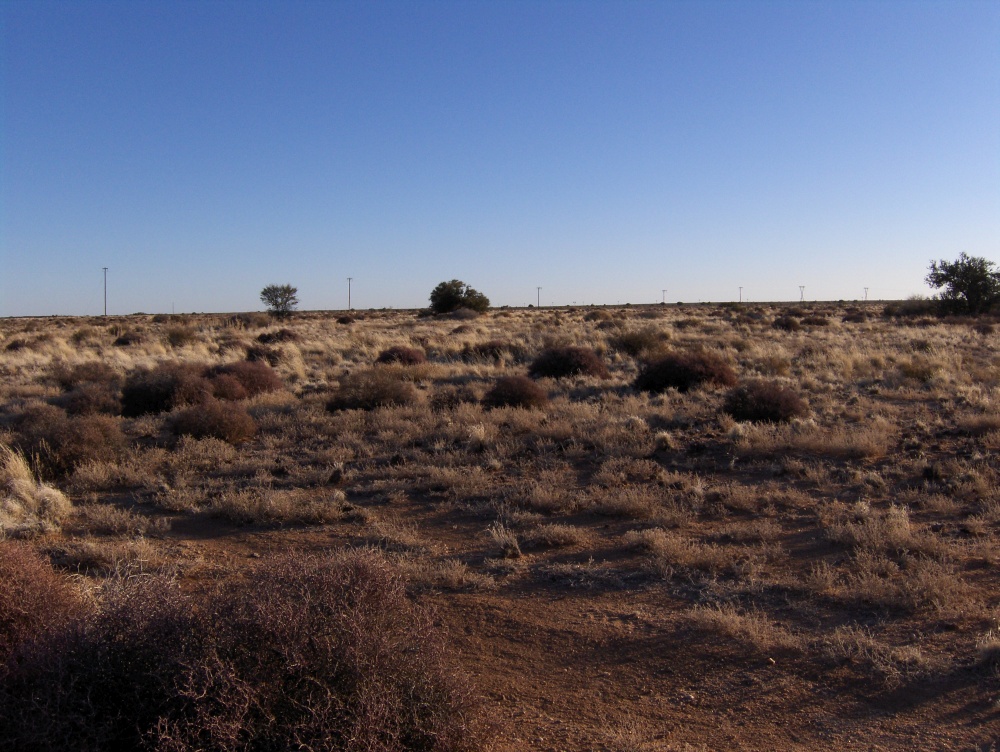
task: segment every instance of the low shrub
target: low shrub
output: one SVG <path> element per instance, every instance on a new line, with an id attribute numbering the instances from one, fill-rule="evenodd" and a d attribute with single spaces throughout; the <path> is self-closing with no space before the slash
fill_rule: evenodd
<path id="1" fill-rule="evenodd" d="M 236 401 L 246 399 L 249 395 L 247 390 L 240 381 L 233 376 L 228 374 L 219 374 L 210 380 L 212 391 L 212 396 L 220 400 Z"/>
<path id="2" fill-rule="evenodd" d="M 380 368 L 374 368 L 369 370 L 355 372 L 343 378 L 327 405 L 327 410 L 332 412 L 348 409 L 357 409 L 370 410 L 383 407 L 412 404 L 416 399 L 416 392 L 412 384 L 401 379 L 399 374 Z"/>
<path id="3" fill-rule="evenodd" d="M 285 386 L 279 375 L 266 363 L 259 361 L 241 361 L 216 367 L 209 372 L 209 379 L 214 380 L 226 376 L 236 380 L 245 390 L 249 397 L 280 390 Z"/>
<path id="4" fill-rule="evenodd" d="M 262 333 L 257 337 L 257 341 L 263 344 L 271 344 L 285 342 L 294 342 L 300 339 L 299 335 L 295 332 L 286 328 L 283 328 L 275 331 Z"/>
<path id="5" fill-rule="evenodd" d="M 37 405 L 27 409 L 16 421 L 19 438 L 17 444 L 26 455 L 38 458 L 45 470 L 54 475 L 64 475 L 86 462 L 113 462 L 125 447 L 126 441 L 117 419 L 104 415 L 90 415 L 68 416 L 62 409 L 49 405 Z"/>
<path id="6" fill-rule="evenodd" d="M 407 598 L 403 582 L 377 553 L 359 552 L 326 559 L 295 557 L 265 565 L 240 584 L 222 586 L 207 595 L 186 595 L 167 578 L 123 578 L 113 582 L 104 595 L 98 612 L 41 639 L 0 679 L 4 743 L 13 749 L 65 749 L 69 739 L 74 749 L 214 751 L 297 749 L 362 750 L 369 752 L 458 752 L 482 748 L 480 704 L 426 613 Z"/>
<path id="7" fill-rule="evenodd" d="M 167 342 L 171 347 L 178 348 L 192 344 L 197 341 L 197 335 L 195 331 L 189 327 L 185 326 L 172 326 L 166 329 L 165 336 Z"/>
<path id="8" fill-rule="evenodd" d="M 121 413 L 120 392 L 118 387 L 112 384 L 106 383 L 84 382 L 61 395 L 52 399 L 51 403 L 63 409 L 70 415 L 84 415 L 99 414 L 116 415 Z"/>
<path id="9" fill-rule="evenodd" d="M 895 318 L 916 318 L 936 315 L 940 310 L 937 301 L 917 295 L 901 301 L 893 301 L 886 304 L 883 310 L 883 316 Z"/>
<path id="10" fill-rule="evenodd" d="M 799 320 L 788 315 L 776 317 L 772 323 L 772 327 L 782 331 L 795 332 L 800 331 L 802 327 Z"/>
<path id="11" fill-rule="evenodd" d="M 829 320 L 826 316 L 818 314 L 815 314 L 804 317 L 801 321 L 802 324 L 806 326 L 821 327 L 829 326 Z"/>
<path id="12" fill-rule="evenodd" d="M 58 385 L 63 389 L 68 391 L 84 383 L 106 384 L 119 388 L 122 383 L 122 376 L 110 365 L 101 361 L 90 361 L 70 367 L 65 365 L 58 365 L 53 372 L 53 377 Z"/>
<path id="13" fill-rule="evenodd" d="M 640 371 L 634 382 L 635 388 L 641 391 L 660 393 L 671 387 L 683 392 L 704 384 L 715 384 L 721 386 L 736 386 L 737 378 L 731 366 L 719 355 L 708 351 L 693 351 L 695 352 L 669 354 L 645 365 Z"/>
<path id="14" fill-rule="evenodd" d="M 171 363 L 163 363 L 152 369 L 139 369 L 129 374 L 122 389 L 122 414 L 127 417 L 137 417 L 141 415 L 165 412 L 180 406 L 199 403 L 205 401 L 211 393 L 211 386 L 205 378 L 203 368 L 187 364 Z"/>
<path id="15" fill-rule="evenodd" d="M 614 349 L 632 356 L 637 356 L 653 352 L 660 348 L 669 338 L 668 332 L 655 326 L 647 326 L 640 329 L 623 332 L 609 339 L 609 343 Z"/>
<path id="16" fill-rule="evenodd" d="M 336 323 L 343 325 L 349 325 L 355 323 L 355 317 L 348 315 L 343 315 L 336 318 Z"/>
<path id="17" fill-rule="evenodd" d="M 585 375 L 605 378 L 609 376 L 607 369 L 595 351 L 589 348 L 568 346 L 549 348 L 543 350 L 530 365 L 529 372 L 530 376 L 559 378 L 576 375 Z"/>
<path id="18" fill-rule="evenodd" d="M 484 397 L 482 401 L 483 405 L 490 408 L 512 407 L 525 408 L 543 408 L 550 402 L 546 391 L 531 379 L 525 376 L 515 375 L 500 378 Z"/>
<path id="19" fill-rule="evenodd" d="M 222 402 L 213 399 L 183 410 L 171 419 L 171 430 L 178 436 L 187 435 L 197 439 L 216 438 L 234 445 L 248 441 L 256 434 L 257 424 L 242 406 L 229 402 Z"/>
<path id="20" fill-rule="evenodd" d="M 141 332 L 134 330 L 128 330 L 123 332 L 113 341 L 113 345 L 117 347 L 135 346 L 142 343 L 144 338 Z"/>
<path id="21" fill-rule="evenodd" d="M 722 409 L 738 421 L 775 423 L 788 421 L 806 414 L 807 410 L 806 404 L 792 389 L 772 381 L 755 380 L 746 383 L 730 391 L 726 398 Z"/>
<path id="22" fill-rule="evenodd" d="M 70 620 L 84 613 L 83 601 L 76 590 L 28 545 L 17 542 L 0 540 L 0 582 L 4 583 L 0 591 L 0 665 L 4 664 L 18 647 L 47 633 L 65 626 Z"/>
<path id="23" fill-rule="evenodd" d="M 427 361 L 426 355 L 423 350 L 402 346 L 394 346 L 382 351 L 377 358 L 375 362 L 383 364 L 419 365 Z"/>
<path id="24" fill-rule="evenodd" d="M 280 349 L 261 345 L 256 345 L 247 348 L 246 353 L 246 360 L 249 362 L 262 362 L 272 366 L 276 366 L 281 362 L 283 355 Z"/>
<path id="25" fill-rule="evenodd" d="M 517 362 L 523 361 L 526 353 L 523 346 L 511 342 L 500 340 L 491 340 L 486 342 L 464 346 L 461 355 L 462 359 L 467 362 L 480 360 L 487 361 L 500 361 L 508 358 Z"/>

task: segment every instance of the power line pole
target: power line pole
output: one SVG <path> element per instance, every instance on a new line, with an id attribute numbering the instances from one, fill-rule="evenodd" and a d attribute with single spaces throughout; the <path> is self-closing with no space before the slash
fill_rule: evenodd
<path id="1" fill-rule="evenodd" d="M 800 293 L 800 302 L 804 302 L 804 285 L 799 285 Z"/>
<path id="2" fill-rule="evenodd" d="M 742 300 L 742 291 L 743 287 L 741 285 L 739 288 L 739 301 L 741 304 Z"/>
<path id="3" fill-rule="evenodd" d="M 864 287 L 864 301 L 867 302 L 868 298 L 868 293 L 869 289 L 868 287 Z"/>
<path id="4" fill-rule="evenodd" d="M 102 267 L 104 275 L 104 317 L 108 316 L 107 315 L 107 277 L 108 267 Z"/>
<path id="5" fill-rule="evenodd" d="M 536 307 L 540 307 L 540 292 L 542 288 L 540 286 L 536 288 L 537 297 L 536 298 Z"/>
<path id="6" fill-rule="evenodd" d="M 668 290 L 666 289 L 662 289 L 662 303 L 666 304 L 665 303 L 665 295 Z"/>
<path id="7" fill-rule="evenodd" d="M 348 310 L 352 310 L 351 297 L 351 290 L 352 276 L 347 278 L 349 284 L 348 287 Z"/>

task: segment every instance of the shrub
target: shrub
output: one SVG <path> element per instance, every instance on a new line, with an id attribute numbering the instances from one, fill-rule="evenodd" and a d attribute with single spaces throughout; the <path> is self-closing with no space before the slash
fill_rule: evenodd
<path id="1" fill-rule="evenodd" d="M 233 376 L 228 374 L 218 374 L 211 379 L 212 396 L 221 400 L 235 401 L 246 399 L 249 395 L 247 390 L 240 381 Z"/>
<path id="2" fill-rule="evenodd" d="M 515 375 L 500 378 L 484 397 L 482 401 L 484 405 L 490 408 L 510 407 L 527 408 L 543 408 L 547 405 L 549 400 L 546 391 L 535 382 L 526 376 Z"/>
<path id="3" fill-rule="evenodd" d="M 735 386 L 737 382 L 736 375 L 730 365 L 719 355 L 706 351 L 697 351 L 688 353 L 676 353 L 667 355 L 644 366 L 635 379 L 634 385 L 638 390 L 658 393 L 670 388 L 675 388 L 682 392 L 707 383 L 723 386 Z"/>
<path id="4" fill-rule="evenodd" d="M 519 362 L 525 358 L 525 350 L 521 345 L 501 340 L 491 340 L 486 342 L 465 346 L 462 351 L 461 356 L 464 361 L 485 360 L 500 361 L 507 357 Z"/>
<path id="5" fill-rule="evenodd" d="M 423 351 L 415 348 L 411 348 L 403 346 L 393 346 L 381 352 L 378 356 L 376 362 L 383 364 L 390 364 L 395 363 L 403 365 L 418 365 L 426 362 L 427 358 Z"/>
<path id="6" fill-rule="evenodd" d="M 801 330 L 801 325 L 798 319 L 788 315 L 783 315 L 774 319 L 772 323 L 773 328 L 783 331 L 796 332 Z"/>
<path id="7" fill-rule="evenodd" d="M 299 335 L 295 332 L 286 328 L 283 328 L 275 331 L 263 333 L 257 336 L 257 341 L 263 344 L 269 344 L 285 342 L 294 342 L 300 339 Z"/>
<path id="8" fill-rule="evenodd" d="M 281 350 L 276 348 L 258 345 L 247 348 L 246 355 L 247 362 L 263 362 L 273 367 L 278 365 L 281 361 L 283 356 Z"/>
<path id="9" fill-rule="evenodd" d="M 447 282 L 440 282 L 430 294 L 431 311 L 438 314 L 449 313 L 463 308 L 478 312 L 485 312 L 490 307 L 489 298 L 457 279 Z"/>
<path id="10" fill-rule="evenodd" d="M 803 400 L 791 389 L 771 381 L 756 380 L 745 383 L 729 392 L 724 403 L 723 410 L 739 421 L 774 423 L 788 421 L 794 418 L 803 416 L 807 411 L 807 407 Z"/>
<path id="11" fill-rule="evenodd" d="M 915 295 L 903 301 L 894 301 L 887 304 L 883 310 L 883 315 L 887 317 L 906 318 L 922 317 L 932 315 L 936 312 L 936 306 L 934 301 L 918 295 Z"/>
<path id="12" fill-rule="evenodd" d="M 122 377 L 112 366 L 100 361 L 90 361 L 70 367 L 61 364 L 55 368 L 53 375 L 56 382 L 65 390 L 69 390 L 81 384 L 87 383 L 106 384 L 111 385 L 117 388 L 121 386 Z"/>
<path id="13" fill-rule="evenodd" d="M 355 317 L 348 315 L 342 315 L 337 318 L 336 322 L 341 325 L 349 325 L 355 323 Z"/>
<path id="14" fill-rule="evenodd" d="M 11 541 L 0 541 L 0 582 L 4 583 L 0 591 L 0 665 L 4 664 L 19 646 L 48 632 L 62 627 L 73 618 L 82 615 L 84 610 L 82 599 L 73 587 L 33 550 L 25 544 Z"/>
<path id="15" fill-rule="evenodd" d="M 223 376 L 227 376 L 233 378 L 245 389 L 248 396 L 255 396 L 259 394 L 277 391 L 283 388 L 284 384 L 279 375 L 266 363 L 259 361 L 242 361 L 215 367 L 209 374 L 213 380 Z"/>
<path id="16" fill-rule="evenodd" d="M 16 749 L 63 749 L 69 739 L 77 749 L 217 750 L 336 749 L 376 752 L 456 752 L 481 748 L 479 704 L 426 613 L 407 599 L 403 583 L 379 555 L 364 551 L 327 559 L 296 557 L 266 565 L 241 584 L 221 586 L 208 595 L 187 595 L 165 578 L 129 578 L 116 581 L 103 598 L 99 612 L 36 643 L 0 680 L 5 743 Z"/>
<path id="17" fill-rule="evenodd" d="M 117 347 L 134 346 L 142 343 L 143 339 L 143 336 L 141 332 L 133 330 L 129 330 L 122 333 L 114 340 L 113 345 Z"/>
<path id="18" fill-rule="evenodd" d="M 187 435 L 197 439 L 214 438 L 222 440 L 234 445 L 248 441 L 256 434 L 257 424 L 242 406 L 211 399 L 201 404 L 183 410 L 171 419 L 171 430 L 178 436 Z"/>
<path id="19" fill-rule="evenodd" d="M 343 378 L 338 388 L 327 404 L 327 410 L 332 412 L 348 409 L 357 409 L 370 410 L 381 407 L 411 404 L 416 400 L 416 393 L 412 384 L 402 380 L 399 375 L 381 368 L 375 368 L 370 370 L 355 372 Z"/>
<path id="20" fill-rule="evenodd" d="M 606 367 L 599 357 L 591 348 L 569 346 L 563 347 L 547 348 L 538 355 L 529 367 L 529 374 L 533 376 L 558 378 L 575 375 L 588 375 L 606 379 L 609 375 Z"/>
<path id="21" fill-rule="evenodd" d="M 194 343 L 197 339 L 196 332 L 191 328 L 184 326 L 172 326 L 167 329 L 165 334 L 168 344 L 174 348 L 179 348 Z"/>
<path id="22" fill-rule="evenodd" d="M 803 318 L 801 322 L 805 326 L 824 327 L 829 325 L 829 320 L 825 315 L 813 314 Z"/>
<path id="23" fill-rule="evenodd" d="M 655 351 L 670 337 L 667 332 L 654 326 L 648 326 L 641 329 L 624 332 L 610 339 L 610 343 L 613 348 L 632 356 L 636 356 Z"/>
<path id="24" fill-rule="evenodd" d="M 67 474 L 83 463 L 93 461 L 109 462 L 115 460 L 124 448 L 126 442 L 117 419 L 103 415 L 90 415 L 68 416 L 64 411 L 49 405 L 37 405 L 26 410 L 17 421 L 20 448 L 28 455 L 38 457 L 47 471 L 57 475 Z"/>
<path id="25" fill-rule="evenodd" d="M 272 284 L 264 287 L 260 294 L 261 301 L 265 304 L 272 315 L 278 318 L 287 317 L 298 306 L 297 289 L 289 284 L 278 285 Z"/>
<path id="26" fill-rule="evenodd" d="M 122 414 L 129 418 L 147 414 L 165 412 L 180 406 L 199 403 L 205 401 L 211 393 L 211 386 L 203 375 L 203 368 L 182 364 L 164 363 L 152 369 L 139 369 L 130 373 L 126 379 L 122 392 Z"/>

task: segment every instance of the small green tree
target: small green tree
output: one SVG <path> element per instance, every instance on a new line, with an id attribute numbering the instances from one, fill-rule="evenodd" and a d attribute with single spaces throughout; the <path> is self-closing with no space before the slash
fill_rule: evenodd
<path id="1" fill-rule="evenodd" d="M 280 285 L 272 284 L 263 288 L 260 294 L 261 301 L 265 304 L 272 315 L 281 318 L 290 314 L 297 306 L 299 302 L 297 298 L 297 288 L 288 284 Z"/>
<path id="2" fill-rule="evenodd" d="M 945 288 L 936 297 L 946 313 L 979 314 L 987 312 L 1000 301 L 1000 271 L 996 270 L 993 262 L 981 257 L 971 257 L 963 252 L 956 261 L 932 261 L 925 281 L 932 289 Z"/>
<path id="3" fill-rule="evenodd" d="M 436 313 L 446 313 L 454 311 L 460 308 L 466 308 L 480 312 L 485 312 L 490 306 L 489 300 L 486 296 L 457 279 L 446 282 L 442 282 L 436 286 L 430 295 L 431 309 Z"/>

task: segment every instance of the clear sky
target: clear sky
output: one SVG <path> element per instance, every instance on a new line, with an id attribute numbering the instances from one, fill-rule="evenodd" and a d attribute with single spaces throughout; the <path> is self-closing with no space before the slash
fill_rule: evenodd
<path id="1" fill-rule="evenodd" d="M 922 282 L 930 260 L 967 253 L 1000 261 L 1000 1 L 663 1 L 257 2 L 0 0 L 0 315 L 97 314 L 103 309 L 103 267 L 108 267 L 108 313 L 258 310 L 260 289 L 270 282 L 296 285 L 303 309 L 346 308 L 349 276 L 354 307 L 424 307 L 434 284 L 457 277 L 488 295 L 494 305 L 534 303 L 540 285 L 542 304 L 660 302 L 729 300 L 773 300 L 828 299 L 895 298 L 930 292 Z"/>

